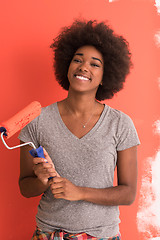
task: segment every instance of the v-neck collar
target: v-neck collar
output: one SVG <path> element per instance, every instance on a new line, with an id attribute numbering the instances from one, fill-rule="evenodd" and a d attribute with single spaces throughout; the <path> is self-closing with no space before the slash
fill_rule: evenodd
<path id="1" fill-rule="evenodd" d="M 80 138 L 79 138 L 70 131 L 63 121 L 61 116 L 59 110 L 57 102 L 55 104 L 55 109 L 57 113 L 58 119 L 62 127 L 65 132 L 65 134 L 69 135 L 71 137 L 76 140 L 82 141 L 82 140 L 87 138 L 94 134 L 95 131 L 97 130 L 101 123 L 108 109 L 108 105 L 106 105 L 105 103 L 104 108 L 102 112 L 100 117 L 96 123 L 90 131 Z"/>

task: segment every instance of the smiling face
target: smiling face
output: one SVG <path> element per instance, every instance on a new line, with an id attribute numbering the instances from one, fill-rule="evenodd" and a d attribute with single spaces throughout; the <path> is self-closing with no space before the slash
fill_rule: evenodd
<path id="1" fill-rule="evenodd" d="M 70 83 L 70 88 L 71 88 L 77 91 L 92 91 L 95 95 L 100 83 L 102 82 L 103 74 L 103 66 L 104 66 L 102 54 L 94 47 L 92 46 L 83 46 L 76 51 L 70 64 L 68 71 L 68 79 Z"/>

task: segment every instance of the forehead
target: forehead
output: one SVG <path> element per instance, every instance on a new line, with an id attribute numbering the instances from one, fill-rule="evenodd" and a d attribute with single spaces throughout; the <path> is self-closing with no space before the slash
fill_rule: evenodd
<path id="1" fill-rule="evenodd" d="M 75 52 L 75 56 L 77 54 L 82 54 L 82 56 L 90 58 L 97 58 L 101 60 L 103 63 L 103 57 L 100 51 L 97 50 L 94 46 L 90 46 L 86 45 L 87 46 L 83 46 L 76 50 L 78 51 Z"/>

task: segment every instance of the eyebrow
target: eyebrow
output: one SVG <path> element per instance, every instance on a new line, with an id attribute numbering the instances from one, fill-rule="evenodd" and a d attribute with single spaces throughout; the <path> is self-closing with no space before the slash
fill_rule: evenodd
<path id="1" fill-rule="evenodd" d="M 93 57 L 92 58 L 92 59 L 97 60 L 102 64 L 102 62 L 99 58 Z M 75 55 L 81 56 L 85 55 L 82 53 L 75 53 Z"/>

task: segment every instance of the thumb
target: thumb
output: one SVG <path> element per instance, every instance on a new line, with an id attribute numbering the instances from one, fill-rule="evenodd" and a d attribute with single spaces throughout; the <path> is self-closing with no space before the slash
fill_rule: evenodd
<path id="1" fill-rule="evenodd" d="M 44 154 L 44 156 L 48 163 L 50 163 L 53 167 L 55 170 L 55 167 L 52 160 L 51 159 L 49 155 L 45 149 L 46 148 L 43 148 Z M 56 171 L 57 175 L 57 177 L 61 177 L 60 176 Z"/>
<path id="2" fill-rule="evenodd" d="M 55 167 L 52 160 L 51 159 L 49 155 L 45 149 L 46 148 L 43 148 L 44 156 L 48 163 L 52 164 L 53 166 L 54 169 Z"/>

